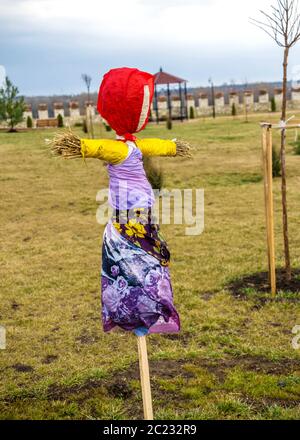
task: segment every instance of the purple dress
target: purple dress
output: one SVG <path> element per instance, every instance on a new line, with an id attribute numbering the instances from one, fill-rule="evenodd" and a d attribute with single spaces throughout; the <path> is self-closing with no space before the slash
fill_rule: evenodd
<path id="1" fill-rule="evenodd" d="M 102 316 L 103 328 L 106 333 L 116 326 L 128 331 L 136 330 L 142 327 L 146 329 L 148 333 L 175 333 L 180 331 L 180 319 L 173 303 L 173 295 L 168 265 L 170 257 L 167 245 L 159 230 L 159 225 L 151 223 L 151 209 L 155 200 L 151 186 L 147 179 L 143 166 L 141 151 L 131 142 L 127 142 L 129 147 L 128 157 L 119 165 L 107 165 L 110 179 L 110 190 L 109 201 L 114 210 L 113 217 L 104 230 L 102 254 Z"/>

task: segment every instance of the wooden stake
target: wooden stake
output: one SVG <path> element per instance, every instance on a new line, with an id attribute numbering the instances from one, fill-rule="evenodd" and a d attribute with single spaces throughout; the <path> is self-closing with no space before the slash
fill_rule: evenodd
<path id="1" fill-rule="evenodd" d="M 268 207 L 269 209 L 268 194 L 268 181 L 267 177 L 268 173 L 267 162 L 267 128 L 264 127 L 262 133 L 262 161 L 263 165 L 264 187 L 264 193 L 265 211 L 266 231 L 267 245 L 268 267 L 269 281 L 271 284 L 270 272 L 271 274 L 270 261 L 270 241 L 269 224 L 268 220 L 269 218 L 269 214 Z"/>
<path id="2" fill-rule="evenodd" d="M 273 192 L 272 160 L 272 134 L 271 127 L 267 126 L 264 126 L 263 129 L 262 139 L 263 155 L 264 186 L 265 200 L 266 223 L 267 233 L 268 262 L 269 264 L 269 279 L 271 286 L 271 293 L 274 298 L 276 294 L 276 279 L 275 256 L 274 222 Z"/>
<path id="3" fill-rule="evenodd" d="M 148 358 L 147 353 L 146 336 L 137 336 L 138 342 L 139 363 L 140 371 L 140 375 L 142 394 L 143 401 L 144 419 L 147 420 L 153 420 L 152 400 L 151 393 L 150 379 Z"/>
<path id="4" fill-rule="evenodd" d="M 270 248 L 269 253 L 270 251 L 270 268 L 271 290 L 272 296 L 275 297 L 276 293 L 276 278 L 275 255 L 275 250 L 274 227 L 274 217 L 273 194 L 273 182 L 272 159 L 272 131 L 269 127 L 267 130 L 267 154 L 268 176 L 268 202 L 269 220 Z"/>

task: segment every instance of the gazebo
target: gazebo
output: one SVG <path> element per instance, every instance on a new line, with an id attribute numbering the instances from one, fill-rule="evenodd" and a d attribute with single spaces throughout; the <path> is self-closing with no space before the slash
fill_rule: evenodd
<path id="1" fill-rule="evenodd" d="M 172 106 L 170 86 L 174 84 L 178 85 L 178 89 L 180 102 L 180 119 L 183 121 L 184 118 L 188 119 L 187 98 L 187 80 L 177 77 L 166 72 L 165 73 L 161 67 L 160 71 L 154 75 L 155 77 L 155 96 L 153 108 L 155 109 L 157 123 L 159 123 L 159 118 L 158 95 L 158 86 L 167 86 L 167 102 L 169 117 L 170 121 L 172 118 Z"/>

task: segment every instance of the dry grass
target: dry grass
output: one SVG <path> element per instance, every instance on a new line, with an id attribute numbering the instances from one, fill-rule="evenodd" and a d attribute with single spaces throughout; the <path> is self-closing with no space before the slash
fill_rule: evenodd
<path id="1" fill-rule="evenodd" d="M 56 132 L 52 140 L 46 140 L 46 145 L 50 145 L 49 146 L 52 152 L 56 156 L 61 156 L 66 159 L 81 158 L 82 156 L 81 151 L 81 147 L 80 138 L 76 135 L 70 129 L 62 132 Z"/>
<path id="2" fill-rule="evenodd" d="M 205 189 L 205 231 L 199 238 L 184 236 L 184 226 L 163 226 L 172 251 L 171 269 L 175 299 L 182 321 L 182 333 L 177 337 L 153 335 L 148 338 L 155 418 L 285 419 L 299 419 L 300 383 L 300 352 L 291 347 L 292 327 L 300 323 L 300 303 L 290 301 L 288 294 L 284 294 L 282 301 L 261 303 L 257 292 L 249 292 L 248 299 L 240 300 L 231 296 L 225 285 L 233 279 L 266 269 L 264 214 L 260 161 L 260 131 L 256 117 L 247 125 L 240 119 L 220 118 L 215 121 L 205 120 L 174 124 L 171 136 L 184 139 L 194 147 L 193 159 L 181 158 L 157 159 L 164 171 L 166 188 L 185 188 L 196 187 Z M 0 352 L 1 361 L 0 418 L 35 418 L 141 418 L 141 400 L 136 370 L 137 350 L 135 336 L 121 333 L 104 334 L 100 322 L 99 270 L 103 227 L 96 222 L 96 192 L 108 184 L 105 170 L 98 161 L 63 161 L 53 158 L 44 142 L 44 138 L 51 138 L 54 132 L 50 130 L 10 134 L 0 133 L 1 175 L 1 251 L 0 260 L 1 300 L 0 323 L 7 328 L 7 349 Z M 300 267 L 299 251 L 300 247 L 299 211 L 300 157 L 292 154 L 292 146 L 287 155 L 291 248 L 293 267 Z M 280 180 L 275 180 L 275 193 L 277 266 L 283 264 L 280 206 Z M 166 138 L 171 135 L 162 124 L 150 126 L 143 135 L 147 137 L 160 136 Z"/>
<path id="3" fill-rule="evenodd" d="M 192 158 L 191 149 L 191 147 L 189 143 L 183 140 L 177 140 L 175 141 L 176 145 L 176 156 L 179 156 Z"/>

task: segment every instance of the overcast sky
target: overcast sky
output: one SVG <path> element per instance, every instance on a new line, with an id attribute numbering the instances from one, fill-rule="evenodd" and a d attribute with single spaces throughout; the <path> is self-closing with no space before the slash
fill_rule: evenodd
<path id="1" fill-rule="evenodd" d="M 112 67 L 129 66 L 155 73 L 161 65 L 164 70 L 187 79 L 190 86 L 207 85 L 208 78 L 212 76 L 216 84 L 235 82 L 272 81 L 281 79 L 281 51 L 267 35 L 249 23 L 249 16 L 259 17 L 259 9 L 267 9 L 274 0 L 68 0 L 0 0 L 0 65 L 4 66 L 7 74 L 18 86 L 21 93 L 27 95 L 77 93 L 85 89 L 80 74 L 85 72 L 93 76 L 92 89 L 97 90 L 104 73 Z M 300 62 L 300 44 L 293 49 L 290 61 L 291 68 Z"/>

